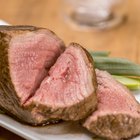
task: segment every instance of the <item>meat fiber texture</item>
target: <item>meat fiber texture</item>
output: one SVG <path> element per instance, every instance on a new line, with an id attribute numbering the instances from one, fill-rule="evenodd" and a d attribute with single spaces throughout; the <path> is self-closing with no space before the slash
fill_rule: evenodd
<path id="1" fill-rule="evenodd" d="M 61 119 L 66 120 L 71 120 L 76 121 L 84 118 L 94 110 L 96 106 L 97 102 L 96 93 L 96 78 L 94 68 L 93 61 L 88 52 L 79 45 L 75 43 L 71 43 L 66 49 L 62 40 L 56 36 L 53 32 L 47 29 L 30 26 L 0 26 L 0 107 L 4 112 L 21 121 L 29 124 L 36 125 L 46 124 L 49 122 L 53 122 Z"/>
<path id="2" fill-rule="evenodd" d="M 129 90 L 121 84 L 112 78 L 112 76 L 108 73 L 104 71 L 96 70 L 97 80 L 98 86 L 97 91 L 97 95 L 98 103 L 97 110 L 90 116 L 87 119 L 84 123 L 83 126 L 93 133 L 104 138 L 110 139 L 113 140 L 119 140 L 125 138 L 129 138 L 137 135 L 140 134 L 140 105 L 136 100 L 131 94 Z"/>

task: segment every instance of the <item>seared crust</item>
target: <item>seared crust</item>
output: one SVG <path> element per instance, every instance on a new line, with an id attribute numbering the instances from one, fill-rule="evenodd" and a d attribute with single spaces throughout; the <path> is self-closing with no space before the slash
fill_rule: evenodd
<path id="1" fill-rule="evenodd" d="M 88 130 L 101 137 L 106 138 L 110 140 L 115 140 L 126 139 L 130 138 L 135 137 L 135 136 L 140 134 L 140 119 L 139 117 L 135 117 L 129 114 L 123 114 L 119 113 L 121 114 L 111 114 L 103 116 L 98 116 L 97 119 L 89 124 L 88 123 L 88 122 L 84 124 L 84 128 L 85 126 Z"/>
<path id="2" fill-rule="evenodd" d="M 1 25 L 0 27 L 0 31 L 27 31 L 25 30 L 30 31 L 34 31 L 40 29 L 41 29 L 41 28 L 33 26 L 20 25 L 18 26 L 13 26 Z"/>

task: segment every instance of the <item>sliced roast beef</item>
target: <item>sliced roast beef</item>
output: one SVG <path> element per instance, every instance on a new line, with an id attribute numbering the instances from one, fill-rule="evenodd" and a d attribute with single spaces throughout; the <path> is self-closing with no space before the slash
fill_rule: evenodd
<path id="1" fill-rule="evenodd" d="M 83 49 L 81 46 L 75 43 L 71 43 L 67 48 L 63 54 L 58 58 L 55 64 L 51 68 L 49 72 L 49 76 L 46 77 L 41 84 L 40 88 L 39 88 L 35 94 L 26 104 L 26 106 L 33 106 L 32 113 L 37 117 L 39 122 L 40 117 L 42 121 L 42 115 L 45 120 L 44 121 L 47 119 L 53 119 L 57 118 L 65 120 L 78 120 L 83 118 L 87 116 L 92 110 L 92 104 L 93 106 L 93 110 L 95 110 L 96 104 L 97 103 L 95 91 L 96 85 L 96 78 L 91 59 Z"/>
<path id="2" fill-rule="evenodd" d="M 83 118 L 89 114 L 90 112 L 94 110 L 97 102 L 96 99 L 95 88 L 96 90 L 96 78 L 95 74 L 92 59 L 88 55 L 88 53 L 77 44 L 71 44 L 65 51 L 65 47 L 63 41 L 57 37 L 54 33 L 46 29 L 29 26 L 0 26 L 0 108 L 5 112 L 24 122 L 36 125 L 47 123 L 49 121 L 62 119 L 67 120 L 78 120 Z"/>
<path id="3" fill-rule="evenodd" d="M 97 110 L 85 121 L 84 126 L 85 127 L 90 131 L 99 136 L 109 139 L 115 140 L 119 140 L 123 138 L 129 138 L 136 135 L 140 134 L 140 104 L 137 102 L 128 89 L 113 79 L 111 75 L 108 73 L 104 71 L 96 70 L 97 80 L 98 86 L 97 91 L 97 95 L 98 103 Z"/>

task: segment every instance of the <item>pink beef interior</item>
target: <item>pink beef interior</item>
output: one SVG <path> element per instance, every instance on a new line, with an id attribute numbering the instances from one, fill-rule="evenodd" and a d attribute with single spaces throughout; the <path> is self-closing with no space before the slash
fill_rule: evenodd
<path id="1" fill-rule="evenodd" d="M 53 107 L 63 107 L 67 105 L 68 106 L 75 104 L 83 100 L 84 100 L 84 98 L 89 96 L 94 91 L 92 83 L 91 71 L 87 70 L 87 65 L 89 69 L 93 66 L 91 66 L 84 61 L 88 61 L 86 55 L 81 48 L 75 47 L 71 45 L 65 51 L 57 60 L 53 67 L 52 66 L 49 72 L 49 76 L 46 77 L 41 84 L 40 88 L 37 91 L 30 101 L 34 101 L 37 102 Z"/>
<path id="2" fill-rule="evenodd" d="M 128 89 L 122 85 L 112 78 L 112 76 L 108 73 L 103 71 L 97 70 L 96 71 L 98 87 L 97 90 L 98 106 L 97 111 L 93 112 L 92 117 L 91 115 L 92 120 L 91 118 L 92 121 L 98 117 L 98 116 L 110 114 L 124 114 L 133 115 L 136 117 L 140 117 L 140 109 L 138 108 L 138 104 L 134 97 L 133 97 Z"/>
<path id="3" fill-rule="evenodd" d="M 40 31 L 38 32 L 32 32 L 21 35 L 18 36 L 13 38 L 10 43 L 9 56 L 9 61 L 11 77 L 12 81 L 13 81 L 16 92 L 17 92 L 22 104 L 32 95 L 39 86 L 41 82 L 48 73 L 48 69 L 54 64 L 59 55 L 63 52 L 64 48 L 62 45 L 62 42 L 51 33 L 47 31 Z"/>

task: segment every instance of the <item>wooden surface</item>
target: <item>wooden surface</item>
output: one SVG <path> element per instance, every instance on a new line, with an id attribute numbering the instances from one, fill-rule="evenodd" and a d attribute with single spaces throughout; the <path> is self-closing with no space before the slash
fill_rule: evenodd
<path id="1" fill-rule="evenodd" d="M 127 0 L 128 2 L 126 5 L 127 14 L 129 18 L 127 22 L 121 26 L 118 27 L 107 31 L 91 31 L 87 32 L 81 31 L 76 30 L 67 24 L 66 23 L 63 19 L 61 12 L 63 8 L 61 6 L 60 0 L 26 0 L 28 1 L 22 0 L 0 0 L 0 19 L 1 19 L 5 20 L 11 24 L 15 25 L 18 24 L 22 24 L 27 25 L 25 24 L 40 26 L 48 28 L 52 30 L 64 40 L 67 45 L 71 42 L 77 42 L 89 49 L 96 50 L 108 50 L 112 52 L 111 55 L 114 56 L 128 58 L 138 63 L 140 63 L 140 9 L 140 1 L 138 0 Z M 22 139 L 11 133 L 7 131 L 2 128 L 0 128 L 0 140 L 22 140 Z"/>

